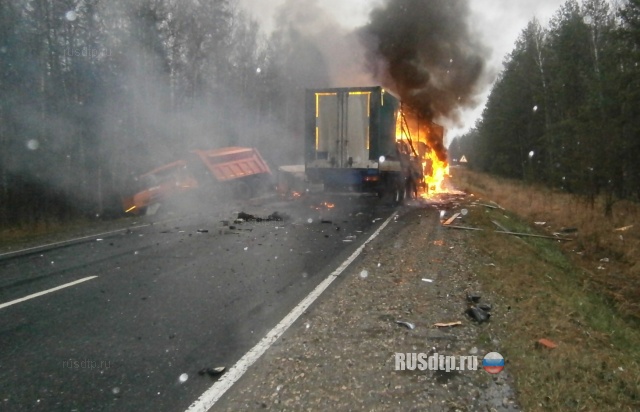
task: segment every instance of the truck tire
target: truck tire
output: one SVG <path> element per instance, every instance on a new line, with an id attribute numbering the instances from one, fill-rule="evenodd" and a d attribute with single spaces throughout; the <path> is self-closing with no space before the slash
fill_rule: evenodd
<path id="1" fill-rule="evenodd" d="M 414 181 L 412 180 L 407 180 L 406 184 L 405 185 L 405 198 L 410 200 L 418 198 L 417 197 L 417 187 Z"/>
<path id="2" fill-rule="evenodd" d="M 405 189 L 403 186 L 399 185 L 395 188 L 394 192 L 394 197 L 393 202 L 395 206 L 400 205 L 403 203 L 405 196 Z"/>

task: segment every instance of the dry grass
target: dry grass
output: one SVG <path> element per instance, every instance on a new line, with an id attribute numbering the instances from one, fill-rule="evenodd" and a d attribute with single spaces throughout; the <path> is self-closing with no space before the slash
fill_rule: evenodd
<path id="1" fill-rule="evenodd" d="M 454 179 L 456 187 L 479 195 L 495 202 L 506 209 L 514 212 L 524 220 L 530 222 L 546 222 L 545 229 L 548 233 L 558 231 L 564 228 L 573 228 L 577 229 L 575 242 L 567 243 L 563 250 L 577 264 L 587 271 L 591 280 L 601 286 L 597 289 L 608 295 L 622 314 L 640 319 L 640 205 L 626 201 L 620 201 L 614 205 L 612 217 L 604 217 L 602 201 L 597 201 L 593 207 L 582 198 L 546 188 L 527 185 L 521 182 L 498 178 L 457 168 L 454 172 Z M 625 230 L 615 230 L 629 226 L 633 226 Z"/>
<path id="2" fill-rule="evenodd" d="M 578 228 L 577 240 L 565 244 L 538 238 L 520 238 L 495 234 L 491 231 L 475 232 L 470 238 L 474 245 L 485 253 L 494 265 L 479 262 L 476 271 L 487 288 L 491 289 L 501 300 L 496 306 L 495 323 L 505 315 L 501 352 L 507 361 L 507 366 L 515 377 L 519 400 L 524 410 L 633 411 L 640 410 L 640 327 L 636 318 L 620 314 L 638 314 L 631 302 L 628 306 L 623 276 L 613 279 L 612 272 L 634 266 L 631 246 L 638 239 L 629 231 L 623 232 L 623 242 L 609 244 L 598 236 L 614 240 L 621 233 L 611 231 L 616 227 L 633 224 L 633 216 L 637 216 L 637 206 L 626 205 L 624 210 L 618 208 L 612 221 L 605 219 L 585 205 L 569 196 L 465 171 L 454 171 L 454 184 L 486 202 L 494 201 L 512 212 L 478 206 L 468 208 L 472 211 L 465 219 L 465 224 L 494 230 L 493 220 L 516 232 L 545 232 L 530 222 L 546 221 L 551 229 L 570 226 Z M 605 256 L 620 262 L 606 264 L 607 270 L 585 270 L 579 266 L 605 265 L 598 260 Z M 559 345 L 556 349 L 537 348 L 535 342 L 541 338 L 551 339 Z M 612 306 L 610 297 L 616 298 L 617 307 Z M 607 285 L 608 295 L 599 293 Z M 619 291 L 619 297 L 612 293 L 613 289 Z"/>

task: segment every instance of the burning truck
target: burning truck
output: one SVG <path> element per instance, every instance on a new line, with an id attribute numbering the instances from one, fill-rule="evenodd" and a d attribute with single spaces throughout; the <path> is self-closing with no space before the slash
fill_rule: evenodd
<path id="1" fill-rule="evenodd" d="M 381 87 L 353 87 L 347 88 L 312 89 L 306 90 L 305 151 L 305 170 L 308 179 L 313 182 L 323 183 L 326 190 L 351 190 L 376 193 L 381 197 L 390 197 L 395 203 L 401 203 L 404 199 L 427 195 L 440 190 L 448 168 L 446 157 L 442 160 L 432 148 L 432 142 L 442 141 L 444 132 L 443 127 L 423 118 Z"/>

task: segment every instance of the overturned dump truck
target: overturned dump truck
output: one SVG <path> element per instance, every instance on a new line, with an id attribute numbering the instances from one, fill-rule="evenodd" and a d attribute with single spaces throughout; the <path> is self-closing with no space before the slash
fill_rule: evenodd
<path id="1" fill-rule="evenodd" d="M 189 194 L 200 194 L 202 199 L 210 198 L 216 194 L 226 196 L 230 194 L 237 199 L 248 199 L 268 183 L 271 172 L 269 167 L 257 150 L 253 148 L 237 147 L 228 147 L 214 150 L 193 150 L 184 158 L 154 169 L 136 178 L 136 187 L 132 196 L 126 197 L 123 201 L 123 208 L 126 213 L 138 214 L 143 213 L 154 213 L 164 202 L 173 200 Z"/>
<path id="2" fill-rule="evenodd" d="M 310 181 L 324 184 L 325 190 L 340 190 L 372 192 L 398 203 L 428 190 L 425 178 L 432 173 L 428 141 L 429 133 L 443 135 L 443 127 L 427 121 L 418 121 L 416 116 L 408 120 L 404 109 L 398 99 L 381 87 L 352 87 L 347 88 L 311 89 L 306 90 L 305 149 L 305 172 Z"/>

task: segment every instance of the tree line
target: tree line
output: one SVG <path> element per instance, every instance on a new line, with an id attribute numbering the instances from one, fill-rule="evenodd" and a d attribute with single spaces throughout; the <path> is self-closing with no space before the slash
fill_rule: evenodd
<path id="1" fill-rule="evenodd" d="M 73 219 L 79 216 L 102 216 L 120 211 L 120 202 L 134 176 L 178 158 L 190 149 L 205 149 L 233 145 L 257 146 L 267 159 L 275 162 L 292 161 L 301 148 L 296 146 L 301 139 L 285 140 L 290 136 L 301 135 L 303 88 L 327 85 L 323 63 L 312 45 L 290 27 L 282 26 L 268 38 L 261 33 L 259 25 L 232 0 L 2 0 L 0 4 L 0 199 L 0 227 Z M 316 71 L 315 77 L 302 79 L 292 62 L 298 62 L 301 54 Z"/>
<path id="2" fill-rule="evenodd" d="M 535 18 L 528 23 L 504 63 L 504 69 L 496 80 L 481 118 L 467 134 L 453 141 L 450 147 L 452 158 L 460 158 L 463 154 L 474 169 L 542 184 L 585 196 L 593 202 L 599 195 L 605 199 L 605 213 L 609 214 L 614 203 L 620 199 L 640 200 L 640 39 L 640 0 L 611 3 L 604 0 L 568 0 L 559 9 L 545 28 Z"/>

